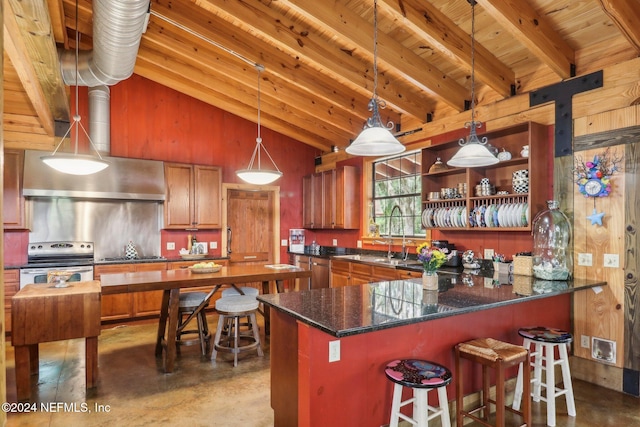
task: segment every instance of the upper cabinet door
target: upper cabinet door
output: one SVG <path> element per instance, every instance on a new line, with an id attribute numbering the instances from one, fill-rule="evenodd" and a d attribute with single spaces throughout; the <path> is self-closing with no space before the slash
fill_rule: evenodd
<path id="1" fill-rule="evenodd" d="M 221 227 L 221 200 L 222 172 L 220 167 L 182 164 L 173 164 L 165 163 L 166 198 L 165 203 L 165 223 L 164 228 L 171 229 L 215 229 Z"/>
<path id="2" fill-rule="evenodd" d="M 194 168 L 194 218 L 197 228 L 221 228 L 222 219 L 221 218 L 221 180 L 221 168 L 210 166 L 202 166 L 196 165 Z"/>
<path id="3" fill-rule="evenodd" d="M 23 160 L 24 156 L 22 151 L 17 151 L 5 150 L 4 155 L 3 217 L 3 225 L 4 229 L 23 229 L 27 226 L 25 224 L 24 205 L 24 198 L 22 195 L 22 176 Z"/>
<path id="4" fill-rule="evenodd" d="M 193 219 L 193 206 L 192 202 L 193 196 L 193 166 L 184 164 L 171 164 L 165 163 L 165 171 L 166 197 L 164 209 L 165 215 L 165 228 L 181 229 L 194 228 Z"/>

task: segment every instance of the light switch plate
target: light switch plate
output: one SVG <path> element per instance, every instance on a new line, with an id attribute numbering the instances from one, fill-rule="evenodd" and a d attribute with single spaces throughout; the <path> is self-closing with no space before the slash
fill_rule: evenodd
<path id="1" fill-rule="evenodd" d="M 216 241 L 211 241 L 210 244 L 210 248 L 213 249 L 217 249 L 218 246 Z"/>
<path id="2" fill-rule="evenodd" d="M 331 362 L 335 362 L 340 360 L 340 340 L 329 341 L 329 356 L 328 361 Z"/>
<path id="3" fill-rule="evenodd" d="M 167 250 L 175 250 L 175 242 L 167 242 L 166 246 Z"/>
<path id="4" fill-rule="evenodd" d="M 334 245 L 332 246 L 336 246 L 338 245 L 338 241 L 337 239 L 333 239 L 332 244 Z"/>
<path id="5" fill-rule="evenodd" d="M 286 239 L 282 239 L 281 242 L 281 246 L 284 247 L 288 246 L 288 241 Z"/>
<path id="6" fill-rule="evenodd" d="M 619 266 L 619 255 L 617 254 L 604 254 L 604 267 L 614 268 L 618 268 Z"/>
<path id="7" fill-rule="evenodd" d="M 362 248 L 362 242 L 363 241 L 359 240 L 357 242 L 357 248 Z"/>
<path id="8" fill-rule="evenodd" d="M 578 253 L 578 265 L 581 266 L 591 266 L 593 265 L 592 258 L 592 254 L 590 253 Z"/>

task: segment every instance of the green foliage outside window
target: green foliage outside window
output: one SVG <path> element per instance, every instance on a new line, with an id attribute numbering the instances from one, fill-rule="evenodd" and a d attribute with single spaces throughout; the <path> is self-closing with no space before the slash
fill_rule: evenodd
<path id="1" fill-rule="evenodd" d="M 388 236 L 391 227 L 391 236 L 403 236 L 402 223 L 399 213 L 395 212 L 391 221 L 390 216 L 394 206 L 399 205 L 404 221 L 404 236 L 419 236 L 424 235 L 421 222 L 421 151 L 409 152 L 400 156 L 379 160 L 373 163 L 373 207 L 372 212 L 375 222 L 379 226 L 380 236 Z"/>

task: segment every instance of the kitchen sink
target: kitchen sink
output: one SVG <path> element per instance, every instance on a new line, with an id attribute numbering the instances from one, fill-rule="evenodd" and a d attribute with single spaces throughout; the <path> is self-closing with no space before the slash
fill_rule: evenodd
<path id="1" fill-rule="evenodd" d="M 340 259 L 344 259 L 357 261 L 384 266 L 418 266 L 422 264 L 419 261 L 415 260 L 390 259 L 386 257 L 354 254 L 355 255 L 345 255 L 335 256 L 334 258 Z"/>

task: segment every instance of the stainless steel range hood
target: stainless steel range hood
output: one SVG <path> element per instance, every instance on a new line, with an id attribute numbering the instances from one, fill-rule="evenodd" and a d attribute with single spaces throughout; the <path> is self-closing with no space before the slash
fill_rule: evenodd
<path id="1" fill-rule="evenodd" d="M 91 175 L 81 176 L 69 175 L 58 172 L 44 164 L 40 158 L 50 153 L 41 151 L 25 150 L 25 156 L 23 186 L 23 196 L 28 197 L 64 197 L 79 198 L 163 201 L 165 197 L 164 166 L 162 161 L 143 160 L 102 156 L 110 162 L 110 166 L 101 172 Z"/>

